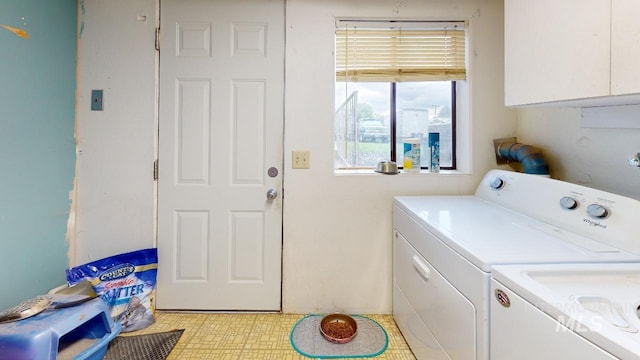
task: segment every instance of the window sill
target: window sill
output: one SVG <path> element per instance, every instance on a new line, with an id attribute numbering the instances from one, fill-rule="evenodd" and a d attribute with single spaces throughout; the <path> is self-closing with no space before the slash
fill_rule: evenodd
<path id="1" fill-rule="evenodd" d="M 431 172 L 428 170 L 422 170 L 419 172 L 406 172 L 402 170 L 397 174 L 384 174 L 375 172 L 373 169 L 342 169 L 338 170 L 334 170 L 334 175 L 337 176 L 404 176 L 438 176 L 442 175 L 446 176 L 455 175 L 468 175 L 468 173 L 457 170 L 440 170 L 440 172 Z"/>

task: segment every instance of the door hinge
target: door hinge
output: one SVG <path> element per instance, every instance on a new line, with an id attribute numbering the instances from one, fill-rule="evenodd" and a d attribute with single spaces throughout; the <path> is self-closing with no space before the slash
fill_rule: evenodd
<path id="1" fill-rule="evenodd" d="M 155 30 L 155 49 L 158 51 L 160 51 L 160 27 L 157 27 Z"/>
<path id="2" fill-rule="evenodd" d="M 155 160 L 153 166 L 153 177 L 154 181 L 157 181 L 158 179 L 158 171 L 159 173 L 158 164 L 158 160 Z"/>

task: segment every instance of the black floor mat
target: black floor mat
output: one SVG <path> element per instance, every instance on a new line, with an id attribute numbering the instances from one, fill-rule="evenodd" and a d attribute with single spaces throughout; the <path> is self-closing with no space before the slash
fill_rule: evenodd
<path id="1" fill-rule="evenodd" d="M 110 342 L 106 353 L 103 360 L 164 360 L 172 350 L 184 331 L 184 329 L 180 329 L 161 333 L 129 336 L 118 336 Z"/>

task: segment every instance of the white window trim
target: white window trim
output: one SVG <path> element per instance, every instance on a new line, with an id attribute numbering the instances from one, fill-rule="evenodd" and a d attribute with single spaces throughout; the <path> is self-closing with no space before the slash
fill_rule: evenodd
<path id="1" fill-rule="evenodd" d="M 397 175 L 388 175 L 376 173 L 371 169 L 334 169 L 334 176 L 425 176 L 471 175 L 473 170 L 471 160 L 473 157 L 473 139 L 472 135 L 473 125 L 471 117 L 472 112 L 471 91 L 471 85 L 473 81 L 473 59 L 471 55 L 470 46 L 473 42 L 473 35 L 471 23 L 468 20 L 466 29 L 467 33 L 466 46 L 467 62 L 466 67 L 467 69 L 466 80 L 460 80 L 456 81 L 456 109 L 457 113 L 456 124 L 456 135 L 457 139 L 456 148 L 456 170 L 441 170 L 437 173 L 431 172 L 427 170 L 411 173 L 406 173 L 402 171 Z M 421 21 L 437 21 L 439 20 L 425 19 Z M 336 91 L 335 85 L 336 81 L 334 80 L 333 93 Z M 339 18 L 335 18 L 336 21 L 345 19 Z"/>
<path id="2" fill-rule="evenodd" d="M 456 82 L 456 93 L 457 97 L 456 102 L 457 111 L 456 128 L 457 143 L 456 146 L 456 170 L 441 170 L 437 174 L 428 170 L 422 170 L 419 172 L 413 172 L 409 173 L 402 171 L 397 175 L 392 176 L 419 176 L 450 175 L 469 175 L 472 171 L 471 164 L 472 146 L 471 127 L 472 129 L 470 116 L 471 112 L 470 103 L 470 85 L 469 74 L 467 80 L 459 81 Z M 338 176 L 353 175 L 361 176 L 364 175 L 391 176 L 374 172 L 374 169 L 346 169 L 334 169 L 334 175 Z"/>

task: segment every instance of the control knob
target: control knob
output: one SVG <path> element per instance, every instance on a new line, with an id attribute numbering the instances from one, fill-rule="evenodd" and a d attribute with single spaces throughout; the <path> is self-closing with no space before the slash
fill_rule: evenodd
<path id="1" fill-rule="evenodd" d="M 497 177 L 495 177 L 490 181 L 489 185 L 492 189 L 497 190 L 498 190 L 504 187 L 505 183 L 501 178 Z"/>
<path id="2" fill-rule="evenodd" d="M 577 208 L 578 206 L 578 201 L 575 199 L 571 197 L 567 196 L 560 198 L 560 206 L 565 209 L 569 210 L 573 210 Z"/>
<path id="3" fill-rule="evenodd" d="M 592 217 L 600 219 L 605 218 L 610 214 L 609 210 L 605 207 L 601 205 L 597 204 L 590 204 L 587 208 L 587 214 Z"/>

